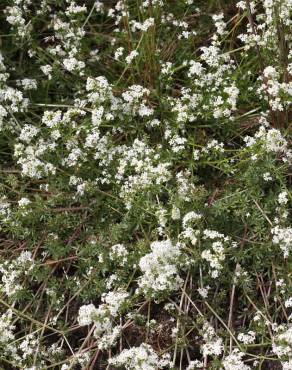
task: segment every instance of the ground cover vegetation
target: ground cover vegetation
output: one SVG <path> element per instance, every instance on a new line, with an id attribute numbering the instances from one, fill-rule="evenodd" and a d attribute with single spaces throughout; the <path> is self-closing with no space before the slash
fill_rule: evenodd
<path id="1" fill-rule="evenodd" d="M 290 105 L 292 92 L 291 0 L 99 0 L 1 0 L 0 6 L 0 367 L 4 369 L 42 370 L 49 369 L 211 370 L 292 369 L 292 258 L 291 194 L 292 132 Z"/>

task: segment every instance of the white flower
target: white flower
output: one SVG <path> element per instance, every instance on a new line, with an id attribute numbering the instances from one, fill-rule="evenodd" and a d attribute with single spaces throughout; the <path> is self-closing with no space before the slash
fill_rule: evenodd
<path id="1" fill-rule="evenodd" d="M 229 238 L 213 230 L 208 230 L 204 230 L 204 235 L 203 239 L 208 240 L 216 240 L 211 243 L 211 249 L 206 249 L 201 253 L 202 258 L 206 260 L 210 264 L 211 274 L 213 278 L 218 278 L 219 274 L 223 267 L 222 263 L 225 259 L 225 242 L 229 241 Z"/>
<path id="2" fill-rule="evenodd" d="M 52 78 L 52 73 L 51 75 L 53 68 L 52 70 L 52 66 L 48 65 L 43 65 L 45 66 L 41 66 L 40 68 L 43 73 L 47 76 L 49 80 Z"/>
<path id="3" fill-rule="evenodd" d="M 185 369 L 188 370 L 195 370 L 200 369 L 204 367 L 204 363 L 201 361 L 197 360 L 193 360 L 192 362 L 191 360 L 187 368 Z"/>
<path id="4" fill-rule="evenodd" d="M 39 128 L 36 127 L 28 124 L 26 124 L 22 129 L 19 135 L 19 140 L 23 141 L 27 143 L 29 143 L 39 132 Z"/>
<path id="5" fill-rule="evenodd" d="M 87 304 L 89 305 L 84 305 L 79 308 L 78 319 L 77 318 L 79 325 L 83 326 L 86 325 L 90 325 L 93 321 L 93 317 L 97 312 L 97 311 L 96 307 L 92 304 Z"/>
<path id="6" fill-rule="evenodd" d="M 225 370 L 249 370 L 251 369 L 247 364 L 246 366 L 242 360 L 243 355 L 244 357 L 244 353 L 240 352 L 238 349 L 234 349 L 232 353 L 225 357 L 225 358 L 222 363 Z"/>
<path id="7" fill-rule="evenodd" d="M 21 207 L 25 207 L 31 203 L 31 201 L 27 198 L 24 197 L 22 198 L 18 201 L 18 205 Z"/>
<path id="8" fill-rule="evenodd" d="M 269 182 L 267 181 L 272 181 L 273 178 L 272 177 L 270 173 L 271 172 L 267 172 L 263 174 L 263 177 L 264 181 Z"/>
<path id="9" fill-rule="evenodd" d="M 37 81 L 34 79 L 24 78 L 24 79 L 17 81 L 18 85 L 22 86 L 24 90 L 33 90 L 37 88 Z"/>
<path id="10" fill-rule="evenodd" d="M 140 31 L 146 32 L 150 27 L 154 25 L 154 18 L 148 18 L 142 23 L 133 20 L 129 23 L 131 23 L 131 31 L 134 32 L 137 30 L 142 30 Z"/>
<path id="11" fill-rule="evenodd" d="M 208 294 L 208 292 L 210 288 L 209 286 L 205 286 L 207 287 L 202 287 L 197 289 L 199 294 L 205 299 L 207 298 Z"/>
<path id="12" fill-rule="evenodd" d="M 292 227 L 285 227 L 275 226 L 275 227 L 271 229 L 272 235 L 273 233 L 273 238 L 272 240 L 274 244 L 279 245 L 282 250 L 284 253 L 284 257 L 287 258 L 292 247 Z"/>
<path id="13" fill-rule="evenodd" d="M 173 64 L 170 62 L 164 62 L 166 63 L 162 63 L 161 68 L 161 74 L 164 75 L 171 75 L 172 73 Z"/>
<path id="14" fill-rule="evenodd" d="M 271 66 L 269 66 L 264 69 L 263 73 L 266 78 L 270 78 L 274 79 L 278 77 L 278 74 L 275 68 Z"/>
<path id="15" fill-rule="evenodd" d="M 118 355 L 114 357 L 109 360 L 109 364 L 115 366 L 121 367 L 122 366 L 129 370 L 156 370 L 171 364 L 170 363 L 169 360 L 162 359 L 160 360 L 158 356 L 155 352 L 150 345 L 143 343 L 138 347 L 133 347 L 129 349 L 125 349 Z"/>
<path id="16" fill-rule="evenodd" d="M 180 219 L 180 209 L 178 207 L 174 206 L 172 209 L 171 213 L 171 217 L 173 220 L 177 220 Z"/>
<path id="17" fill-rule="evenodd" d="M 288 307 L 292 307 L 292 297 L 291 297 L 285 301 L 285 307 L 290 308 Z"/>
<path id="18" fill-rule="evenodd" d="M 22 265 L 26 264 L 28 262 L 33 262 L 32 255 L 33 254 L 29 251 L 22 251 L 20 255 L 18 257 L 16 261 L 18 261 L 16 262 Z"/>
<path id="19" fill-rule="evenodd" d="M 85 65 L 86 64 L 82 61 L 77 60 L 75 57 L 70 57 L 72 58 L 67 58 L 63 60 L 63 64 L 66 70 L 70 72 L 76 71 L 80 71 L 80 70 L 84 69 Z"/>
<path id="20" fill-rule="evenodd" d="M 111 316 L 116 316 L 121 306 L 129 295 L 126 291 L 121 290 L 117 290 L 115 291 L 111 291 L 102 295 L 102 300 L 106 305 L 109 311 Z"/>
<path id="21" fill-rule="evenodd" d="M 281 192 L 278 196 L 278 201 L 280 205 L 284 205 L 288 203 L 288 193 L 285 191 Z"/>
<path id="22" fill-rule="evenodd" d="M 292 370 L 292 359 L 289 359 L 289 361 L 281 362 L 282 368 L 282 370 Z"/>
<path id="23" fill-rule="evenodd" d="M 140 278 L 138 282 L 140 289 L 145 293 L 155 297 L 157 294 L 166 292 L 176 290 L 181 286 L 182 280 L 179 276 L 177 266 L 179 257 L 181 253 L 178 245 L 173 245 L 169 239 L 164 241 L 159 241 L 151 243 L 151 248 L 152 252 L 141 258 L 139 264 L 141 270 L 143 274 Z"/>
<path id="24" fill-rule="evenodd" d="M 110 257 L 112 260 L 116 260 L 122 267 L 127 261 L 128 252 L 127 250 L 123 244 L 116 244 L 111 247 Z"/>
<path id="25" fill-rule="evenodd" d="M 279 152 L 283 152 L 286 150 L 287 146 L 287 142 L 283 137 L 280 131 L 276 129 L 271 129 L 270 131 L 269 129 L 266 135 L 266 147 L 268 151 L 275 152 L 275 153 Z"/>
<path id="26" fill-rule="evenodd" d="M 188 225 L 193 221 L 197 221 L 201 219 L 202 217 L 202 215 L 196 212 L 192 211 L 188 213 L 183 217 L 183 218 L 182 222 L 183 228 L 187 228 Z"/>
<path id="27" fill-rule="evenodd" d="M 123 55 L 124 51 L 124 47 L 120 47 L 115 51 L 114 58 L 115 60 L 119 60 L 122 55 Z"/>
<path id="28" fill-rule="evenodd" d="M 280 332 L 275 338 L 274 344 L 273 347 L 273 351 L 278 357 L 289 356 L 291 359 L 292 353 L 292 328 L 289 324 L 288 326 L 281 326 L 281 327 L 277 329 L 281 331 Z"/>
<path id="29" fill-rule="evenodd" d="M 126 63 L 129 64 L 133 61 L 133 59 L 137 57 L 139 54 L 137 50 L 134 50 L 129 53 L 129 54 L 125 59 Z"/>
<path id="30" fill-rule="evenodd" d="M 218 356 L 222 353 L 223 349 L 223 340 L 217 336 L 213 327 L 207 322 L 205 322 L 203 328 L 203 339 L 205 343 L 203 344 L 201 348 L 202 350 L 203 356 L 214 355 Z"/>
<path id="31" fill-rule="evenodd" d="M 1 329 L 0 343 L 6 343 L 12 341 L 10 340 L 14 340 L 14 336 L 13 332 L 15 328 L 15 325 L 12 325 L 12 318 L 13 314 L 11 310 L 7 310 L 5 313 L 0 316 L 0 331 Z"/>
<path id="32" fill-rule="evenodd" d="M 242 333 L 238 334 L 238 337 L 237 337 L 239 341 L 245 344 L 249 344 L 254 343 L 256 337 L 256 333 L 252 331 L 250 331 L 246 333 Z"/>

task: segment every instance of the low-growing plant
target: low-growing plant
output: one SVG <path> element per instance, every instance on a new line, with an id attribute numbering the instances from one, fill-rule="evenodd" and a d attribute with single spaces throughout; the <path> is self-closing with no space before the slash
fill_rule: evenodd
<path id="1" fill-rule="evenodd" d="M 0 5 L 0 196 L 1 243 L 0 268 L 0 366 L 4 369 L 74 369 L 183 370 L 212 369 L 216 370 L 292 369 L 292 274 L 291 179 L 292 156 L 291 137 L 292 54 L 291 49 L 291 0 L 198 1 L 190 0 L 3 0 Z"/>

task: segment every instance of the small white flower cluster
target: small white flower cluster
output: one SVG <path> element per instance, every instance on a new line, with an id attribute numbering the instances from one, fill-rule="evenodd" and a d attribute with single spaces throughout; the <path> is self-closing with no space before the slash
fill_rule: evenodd
<path id="1" fill-rule="evenodd" d="M 52 78 L 52 73 L 53 69 L 51 65 L 44 65 L 40 67 L 41 71 L 43 72 L 45 76 L 47 76 L 50 81 Z"/>
<path id="2" fill-rule="evenodd" d="M 276 287 L 278 288 L 280 293 L 283 294 L 286 292 L 287 285 L 285 281 L 283 280 L 285 279 L 280 278 L 282 279 L 277 280 L 275 283 Z"/>
<path id="3" fill-rule="evenodd" d="M 15 327 L 11 324 L 12 318 L 12 314 L 11 310 L 9 310 L 0 317 L 0 326 L 3 331 L 0 342 L 2 355 L 7 356 L 12 359 L 12 364 L 26 370 L 37 370 L 45 366 L 45 362 L 43 359 L 37 362 L 35 355 L 38 351 L 42 351 L 43 358 L 54 358 L 51 356 L 57 355 L 61 353 L 61 349 L 58 345 L 54 344 L 48 349 L 41 345 L 38 338 L 35 333 L 31 333 L 22 337 L 15 341 L 15 335 L 11 332 Z M 32 360 L 36 361 L 37 366 L 28 367 L 28 363 L 32 363 Z"/>
<path id="4" fill-rule="evenodd" d="M 83 13 L 87 11 L 87 9 L 85 5 L 81 6 L 76 4 L 75 1 L 70 0 L 69 5 L 66 10 L 65 13 L 67 16 L 75 15 L 76 14 Z"/>
<path id="5" fill-rule="evenodd" d="M 194 36 L 197 34 L 196 31 L 192 30 L 190 30 L 190 25 L 186 22 L 183 20 L 178 20 L 174 19 L 172 22 L 172 25 L 176 27 L 180 30 L 181 33 L 177 36 L 179 40 L 184 39 L 188 39 L 192 36 Z"/>
<path id="6" fill-rule="evenodd" d="M 180 209 L 178 207 L 174 206 L 173 205 L 171 212 L 171 219 L 174 220 L 179 220 L 181 216 Z"/>
<path id="7" fill-rule="evenodd" d="M 224 154 L 224 144 L 219 142 L 215 139 L 208 141 L 207 144 L 201 149 L 194 149 L 193 154 L 195 161 L 197 161 L 200 159 L 209 158 L 211 157 L 215 159 L 215 158 L 219 158 L 220 156 Z"/>
<path id="8" fill-rule="evenodd" d="M 123 367 L 128 370 L 154 370 L 161 369 L 165 367 L 170 366 L 170 360 L 168 355 L 164 355 L 160 360 L 156 353 L 150 345 L 143 343 L 138 347 L 133 347 L 129 349 L 125 349 L 118 355 L 109 360 L 109 364 L 115 366 L 119 367 Z"/>
<path id="9" fill-rule="evenodd" d="M 264 181 L 268 182 L 273 180 L 273 178 L 270 173 L 271 172 L 267 172 L 263 174 L 263 177 Z"/>
<path id="10" fill-rule="evenodd" d="M 247 10 L 247 3 L 244 1 L 238 1 L 236 5 L 239 9 L 243 10 Z M 256 10 L 256 2 L 254 1 L 250 1 L 249 4 L 250 9 L 252 14 L 255 14 Z"/>
<path id="11" fill-rule="evenodd" d="M 273 351 L 279 358 L 287 357 L 288 356 L 291 360 L 292 358 L 292 327 L 288 325 L 289 326 L 285 326 L 281 325 L 283 326 L 277 328 L 278 330 L 276 331 L 282 331 L 278 334 L 277 334 L 275 338 L 274 337 Z"/>
<path id="12" fill-rule="evenodd" d="M 125 61 L 127 64 L 131 64 L 134 59 L 138 56 L 139 56 L 139 52 L 136 50 L 131 51 L 127 56 L 126 55 Z"/>
<path id="13" fill-rule="evenodd" d="M 137 32 L 135 31 L 140 30 L 144 32 L 145 32 L 156 23 L 154 21 L 154 18 L 151 17 L 147 19 L 142 23 L 138 22 L 137 22 L 133 20 L 130 21 L 131 31 L 133 32 Z"/>
<path id="14" fill-rule="evenodd" d="M 164 62 L 166 63 L 162 63 L 161 68 L 161 73 L 162 75 L 171 76 L 173 67 L 173 64 L 170 62 Z"/>
<path id="15" fill-rule="evenodd" d="M 269 66 L 264 69 L 263 73 L 262 84 L 258 90 L 258 94 L 263 95 L 264 99 L 267 100 L 270 106 L 273 111 L 283 111 L 288 105 L 289 97 L 291 100 L 292 90 L 292 83 L 283 82 L 279 82 L 280 78 L 280 73 L 278 73 L 274 67 Z"/>
<path id="16" fill-rule="evenodd" d="M 205 286 L 207 287 L 201 287 L 197 289 L 198 291 L 198 292 L 202 298 L 206 299 L 208 297 L 208 293 L 210 289 L 210 286 Z"/>
<path id="17" fill-rule="evenodd" d="M 72 128 L 74 128 L 74 122 L 73 117 L 77 115 L 84 116 L 84 111 L 77 109 L 69 109 L 63 115 L 60 110 L 54 111 L 44 111 L 42 122 L 49 130 L 49 137 L 42 132 L 41 132 L 40 128 L 29 124 L 25 124 L 20 131 L 19 139 L 19 143 L 15 144 L 14 148 L 16 157 L 22 168 L 22 175 L 34 178 L 41 178 L 50 174 L 55 174 L 56 170 L 56 167 L 46 159 L 48 154 L 55 152 L 59 145 L 58 140 L 61 136 L 61 130 L 65 130 L 69 123 L 70 122 Z M 79 148 L 74 147 L 75 142 L 67 142 L 68 156 L 61 159 L 61 164 L 69 166 L 77 165 L 78 160 L 82 158 L 83 152 L 82 153 Z"/>
<path id="18" fill-rule="evenodd" d="M 120 58 L 123 54 L 125 49 L 123 48 L 125 47 L 118 47 L 115 52 L 114 57 L 115 60 L 119 60 Z"/>
<path id="19" fill-rule="evenodd" d="M 193 211 L 192 211 L 188 213 L 183 217 L 182 224 L 183 228 L 186 229 L 188 227 L 189 223 L 195 222 L 201 219 L 202 217 L 202 215 Z"/>
<path id="20" fill-rule="evenodd" d="M 31 202 L 28 198 L 24 197 L 22 197 L 18 202 L 19 207 L 24 208 L 28 206 Z"/>
<path id="21" fill-rule="evenodd" d="M 25 99 L 22 92 L 7 85 L 0 89 L 0 101 L 4 106 L 9 106 L 9 107 L 12 111 L 13 112 L 18 112 L 26 109 L 28 105 L 28 99 Z"/>
<path id="22" fill-rule="evenodd" d="M 85 5 L 81 6 L 77 5 L 74 1 L 69 1 L 68 6 L 64 13 L 58 15 L 54 14 L 52 18 L 51 25 L 54 32 L 53 41 L 54 39 L 54 46 L 47 47 L 47 51 L 56 58 L 56 63 L 63 66 L 66 71 L 75 72 L 82 76 L 84 74 L 85 62 L 81 60 L 79 54 L 81 51 L 81 42 L 85 34 L 84 27 L 77 25 L 76 18 L 77 17 L 83 16 L 87 9 Z M 48 75 L 49 80 L 51 77 L 51 68 L 46 65 L 41 67 L 43 72 Z"/>
<path id="23" fill-rule="evenodd" d="M 15 156 L 19 158 L 18 163 L 22 166 L 22 175 L 36 178 L 40 178 L 56 172 L 56 167 L 47 160 L 48 154 L 57 151 L 63 144 L 60 139 L 70 127 L 76 134 L 65 143 L 67 152 L 60 160 L 61 166 L 80 168 L 90 157 L 94 149 L 94 159 L 99 161 L 99 166 L 103 168 L 102 175 L 96 179 L 92 186 L 98 182 L 107 183 L 111 176 L 108 172 L 109 165 L 118 154 L 120 163 L 117 174 L 118 181 L 124 182 L 121 193 L 126 202 L 127 206 L 131 207 L 131 199 L 141 186 L 146 187 L 160 184 L 167 181 L 171 177 L 168 170 L 169 164 L 159 163 L 159 156 L 154 149 L 148 149 L 145 143 L 136 139 L 133 144 L 133 151 L 123 145 L 111 147 L 110 135 L 101 133 L 101 125 L 103 121 L 112 121 L 116 115 L 128 116 L 137 115 L 144 117 L 152 114 L 152 109 L 148 106 L 144 97 L 148 95 L 150 91 L 139 85 L 133 85 L 121 94 L 121 98 L 114 97 L 111 86 L 103 75 L 95 78 L 88 77 L 86 85 L 88 103 L 96 106 L 92 111 L 92 121 L 90 126 L 85 130 L 86 134 L 84 145 L 80 143 L 83 130 L 78 129 L 77 120 L 85 116 L 87 112 L 79 108 L 71 108 L 63 113 L 59 110 L 53 111 L 44 111 L 42 122 L 48 128 L 49 132 L 40 131 L 39 127 L 28 124 L 24 125 L 19 136 L 19 142 L 15 146 Z M 82 195 L 91 184 L 80 177 L 76 183 L 78 195 Z M 127 166 L 131 166 L 135 174 L 124 176 Z M 76 100 L 76 106 L 82 106 L 86 103 Z M 136 161 L 139 156 L 141 161 L 146 165 L 143 169 L 142 162 Z M 154 160 L 149 162 L 149 154 Z M 27 147 L 22 143 L 30 143 Z M 78 143 L 77 137 L 81 138 Z"/>
<path id="24" fill-rule="evenodd" d="M 17 85 L 22 87 L 25 90 L 33 90 L 37 89 L 37 81 L 35 79 L 25 78 L 17 81 L 16 80 Z"/>
<path id="25" fill-rule="evenodd" d="M 22 216 L 26 216 L 31 210 L 29 206 L 31 203 L 31 202 L 28 198 L 24 197 L 22 197 L 18 202 L 18 207 L 20 212 Z"/>
<path id="26" fill-rule="evenodd" d="M 89 102 L 94 103 L 92 104 L 102 103 L 108 99 L 112 97 L 112 90 L 110 85 L 106 78 L 103 76 L 99 76 L 95 78 L 89 77 L 88 76 L 86 83 L 86 90 L 88 91 L 88 95 L 87 97 Z"/>
<path id="27" fill-rule="evenodd" d="M 153 1 L 148 0 L 144 0 L 142 3 L 142 7 L 145 8 L 150 7 L 148 6 L 153 6 L 153 5 L 161 7 L 164 5 L 164 0 L 151 0 Z"/>
<path id="28" fill-rule="evenodd" d="M 174 134 L 170 131 L 172 130 L 165 130 L 164 138 L 165 136 L 165 138 L 168 142 L 171 148 L 174 153 L 178 153 L 182 152 L 185 148 L 185 147 L 187 140 L 185 137 L 179 136 L 178 134 Z"/>
<path id="29" fill-rule="evenodd" d="M 9 6 L 5 8 L 6 17 L 6 21 L 15 29 L 18 36 L 18 37 L 23 38 L 30 35 L 30 34 L 32 30 L 31 22 L 27 21 L 26 21 L 25 17 L 29 14 L 29 9 L 28 7 L 31 1 L 29 0 L 20 0 L 22 1 L 17 1 L 13 6 Z"/>
<path id="30" fill-rule="evenodd" d="M 225 259 L 225 254 L 226 244 L 230 242 L 229 238 L 218 232 L 213 230 L 204 230 L 203 235 L 203 240 L 209 244 L 211 240 L 211 244 L 210 248 L 206 249 L 202 252 L 202 258 L 208 262 L 210 266 L 210 270 L 212 278 L 217 278 L 219 275 L 223 267 L 223 262 Z"/>
<path id="31" fill-rule="evenodd" d="M 280 227 L 278 225 L 271 229 L 272 235 L 273 233 L 273 238 L 272 240 L 274 244 L 279 245 L 284 254 L 284 257 L 287 258 L 292 248 L 292 227 Z"/>
<path id="32" fill-rule="evenodd" d="M 188 370 L 193 370 L 202 369 L 204 367 L 204 363 L 198 360 L 193 360 L 192 362 L 191 360 L 187 368 L 185 369 Z"/>
<path id="33" fill-rule="evenodd" d="M 40 140 L 37 147 L 30 145 L 29 146 L 19 143 L 15 145 L 15 156 L 18 157 L 17 163 L 21 166 L 22 171 L 22 175 L 38 179 L 49 174 L 54 174 L 56 170 L 55 166 L 52 164 L 40 159 L 39 158 L 50 150 L 56 149 L 54 143 L 46 142 Z"/>
<path id="34" fill-rule="evenodd" d="M 14 340 L 15 337 L 13 332 L 15 328 L 15 325 L 12 324 L 13 313 L 10 309 L 0 316 L 0 328 L 1 332 L 0 341 L 1 344 L 9 342 L 13 340 Z"/>
<path id="35" fill-rule="evenodd" d="M 131 116 L 135 116 L 137 114 L 141 117 L 148 116 L 152 114 L 153 114 L 153 110 L 148 106 L 145 97 L 149 96 L 150 92 L 149 90 L 140 85 L 131 85 L 127 90 L 122 93 L 122 97 L 123 101 L 121 102 L 122 106 L 122 110 L 124 114 L 127 113 L 131 115 Z M 148 113 L 147 114 L 143 114 L 143 110 L 147 109 Z M 142 115 L 141 113 L 142 110 Z"/>
<path id="36" fill-rule="evenodd" d="M 12 131 L 16 130 L 15 125 L 15 120 L 8 120 L 8 112 L 13 113 L 26 111 L 29 103 L 29 99 L 25 98 L 21 91 L 8 85 L 7 81 L 10 76 L 4 63 L 4 59 L 0 50 L 0 132 L 4 129 L 9 129 L 7 130 Z M 26 89 L 28 81 L 33 81 L 35 80 L 24 79 L 21 84 L 24 90 Z M 6 119 L 8 121 L 6 125 L 4 125 Z"/>
<path id="37" fill-rule="evenodd" d="M 202 218 L 202 214 L 193 211 L 186 213 L 183 218 L 182 223 L 183 230 L 178 237 L 182 240 L 188 240 L 192 243 L 191 244 L 195 246 L 197 243 L 200 232 L 198 229 L 194 229 L 193 225 L 197 226 Z"/>
<path id="38" fill-rule="evenodd" d="M 157 229 L 159 234 L 162 235 L 164 235 L 164 230 L 168 221 L 167 212 L 167 210 L 160 207 L 156 212 L 155 214 L 157 218 L 158 222 L 159 225 Z"/>
<path id="39" fill-rule="evenodd" d="M 255 47 L 262 48 L 270 51 L 272 56 L 278 52 L 278 40 L 275 36 L 277 33 L 277 22 L 273 21 L 277 15 L 284 26 L 290 27 L 291 21 L 289 14 L 290 14 L 291 6 L 291 0 L 265 0 L 260 3 L 263 7 L 263 12 L 257 15 L 257 26 L 256 31 L 250 22 L 248 23 L 246 32 L 238 36 L 240 40 L 244 43 L 245 50 L 247 51 Z M 246 12 L 250 10 L 252 14 L 256 13 L 257 7 L 256 8 L 257 2 L 253 1 L 249 2 L 249 7 L 245 1 L 239 1 L 238 7 Z"/>
<path id="40" fill-rule="evenodd" d="M 285 307 L 288 308 L 292 307 L 292 297 L 290 297 L 286 300 L 285 301 Z"/>
<path id="41" fill-rule="evenodd" d="M 96 309 L 94 305 L 92 304 L 87 304 L 89 305 L 84 305 L 79 308 L 78 321 L 79 325 L 83 326 L 85 325 L 89 325 L 92 323 L 93 319 L 93 314 L 95 313 Z"/>
<path id="42" fill-rule="evenodd" d="M 221 14 L 213 15 L 212 18 L 216 28 L 217 29 L 215 34 L 213 36 L 213 40 L 216 41 L 217 41 L 219 36 L 223 36 L 226 35 L 226 23 L 222 20 L 224 19 L 224 15 L 223 13 L 219 13 Z"/>
<path id="43" fill-rule="evenodd" d="M 278 201 L 280 205 L 286 205 L 288 202 L 288 193 L 286 191 L 282 191 L 284 192 L 279 193 L 278 197 Z"/>
<path id="44" fill-rule="evenodd" d="M 192 79 L 193 89 L 187 88 L 182 88 L 180 99 L 170 100 L 173 112 L 177 113 L 177 120 L 180 125 L 188 121 L 192 121 L 211 112 L 213 117 L 217 119 L 224 118 L 228 118 L 232 119 L 232 114 L 237 110 L 237 101 L 239 94 L 239 90 L 231 80 L 229 82 L 229 76 L 234 68 L 232 59 L 227 54 L 223 55 L 220 50 L 216 45 L 215 40 L 211 46 L 202 48 L 201 61 L 188 61 L 189 68 L 188 77 Z M 208 99 L 203 99 L 204 91 L 207 89 L 210 93 Z M 208 67 L 204 67 L 205 63 Z"/>
<path id="45" fill-rule="evenodd" d="M 161 156 L 152 149 L 148 148 L 146 144 L 140 140 L 136 139 L 131 147 L 124 150 L 119 160 L 119 165 L 116 176 L 117 181 L 123 183 L 120 196 L 124 199 L 126 207 L 130 209 L 134 197 L 137 193 L 142 191 L 142 190 L 156 186 L 160 186 L 168 181 L 171 177 L 169 169 L 170 165 L 168 162 L 164 163 L 159 160 Z M 127 170 L 131 170 L 132 174 L 125 176 Z"/>
<path id="46" fill-rule="evenodd" d="M 34 354 L 37 350 L 39 346 L 39 342 L 35 335 L 34 334 L 30 334 L 26 336 L 24 340 L 22 340 L 19 346 L 19 348 L 22 352 L 22 357 L 24 360 L 28 358 Z"/>
<path id="47" fill-rule="evenodd" d="M 9 202 L 8 203 L 6 199 L 4 196 L 1 200 L 0 198 L 0 216 L 3 223 L 7 222 L 9 220 L 11 213 L 11 206 Z M 0 229 L 1 231 L 1 227 L 0 225 Z"/>
<path id="48" fill-rule="evenodd" d="M 262 116 L 261 122 L 262 124 L 259 129 L 253 137 L 247 136 L 244 139 L 247 147 L 251 147 L 255 146 L 260 145 L 262 149 L 268 152 L 275 154 L 281 154 L 283 162 L 292 162 L 292 151 L 288 147 L 288 142 L 283 136 L 280 130 L 273 128 L 267 129 L 268 124 L 265 118 Z"/>
<path id="49" fill-rule="evenodd" d="M 219 337 L 217 336 L 215 331 L 213 327 L 207 322 L 205 322 L 203 326 L 202 332 L 204 344 L 201 347 L 201 349 L 203 356 L 213 355 L 215 356 L 219 356 L 223 351 L 223 340 Z"/>
<path id="50" fill-rule="evenodd" d="M 249 344 L 254 343 L 254 342 L 256 338 L 256 333 L 253 331 L 249 331 L 246 333 L 239 333 L 237 337 L 239 341 L 245 344 Z"/>
<path id="51" fill-rule="evenodd" d="M 39 128 L 29 124 L 25 124 L 22 128 L 20 133 L 19 136 L 19 140 L 24 141 L 22 142 L 30 143 L 33 138 L 39 133 Z"/>
<path id="52" fill-rule="evenodd" d="M 240 352 L 238 349 L 234 349 L 228 356 L 226 356 L 222 363 L 224 369 L 227 370 L 249 370 L 251 369 L 250 366 L 246 365 L 242 360 L 244 353 Z"/>
<path id="53" fill-rule="evenodd" d="M 121 307 L 124 303 L 128 297 L 128 293 L 122 290 L 112 291 L 108 293 L 103 295 L 102 298 L 103 303 L 98 306 L 98 309 L 92 304 L 85 305 L 80 307 L 78 317 L 78 322 L 80 326 L 94 324 L 95 331 L 94 332 L 95 337 L 99 338 L 98 345 L 99 349 L 107 349 L 113 346 L 116 342 L 121 333 L 122 328 L 119 326 L 113 326 L 113 320 L 119 313 Z"/>
<path id="54" fill-rule="evenodd" d="M 70 72 L 79 71 L 79 72 L 83 70 L 85 68 L 85 64 L 84 62 L 79 60 L 74 57 L 68 57 L 70 58 L 65 58 L 63 61 L 63 65 L 66 70 Z M 82 73 L 81 74 L 82 76 Z"/>
<path id="55" fill-rule="evenodd" d="M 151 252 L 147 254 L 140 259 L 139 265 L 143 275 L 140 277 L 138 282 L 139 286 L 139 290 L 147 296 L 154 298 L 159 298 L 159 296 L 176 290 L 182 285 L 183 281 L 180 277 L 178 269 L 179 263 L 179 259 L 181 255 L 180 245 L 178 244 L 173 245 L 169 239 L 164 241 L 156 241 L 151 244 Z"/>
<path id="56" fill-rule="evenodd" d="M 29 273 L 34 266 L 33 260 L 31 252 L 27 251 L 23 251 L 16 259 L 11 262 L 7 261 L 3 262 L 0 266 L 1 279 L 0 284 L 0 290 L 8 296 L 12 296 L 21 290 L 22 290 L 22 286 L 19 281 L 21 276 Z"/>
<path id="57" fill-rule="evenodd" d="M 111 260 L 116 261 L 117 261 L 120 266 L 124 266 L 127 262 L 128 252 L 126 248 L 123 244 L 116 244 L 111 247 L 110 255 L 109 255 Z"/>
<path id="58" fill-rule="evenodd" d="M 108 9 L 107 13 L 109 17 L 115 18 L 115 25 L 118 25 L 124 17 L 130 17 L 130 15 L 126 3 L 122 1 L 117 1 L 117 2 L 113 8 Z"/>
<path id="59" fill-rule="evenodd" d="M 191 176 L 191 172 L 187 170 L 183 170 L 185 171 L 180 171 L 176 174 L 176 178 L 177 196 L 180 201 L 190 202 L 192 198 L 192 194 L 195 192 L 196 188 L 192 181 Z"/>
<path id="60" fill-rule="evenodd" d="M 292 370 L 292 359 L 291 359 L 288 361 L 281 362 L 282 368 L 282 370 Z"/>

